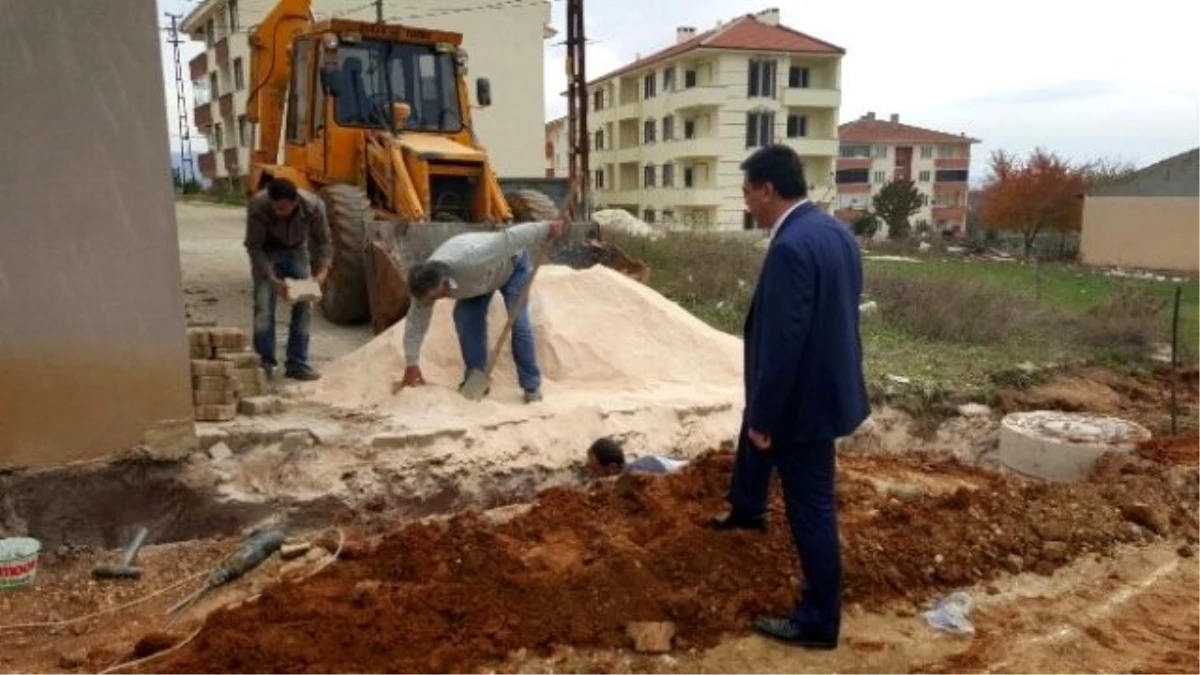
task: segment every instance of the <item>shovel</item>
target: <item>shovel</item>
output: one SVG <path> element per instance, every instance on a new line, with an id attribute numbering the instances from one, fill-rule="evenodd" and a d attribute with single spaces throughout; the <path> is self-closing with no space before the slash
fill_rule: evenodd
<path id="1" fill-rule="evenodd" d="M 548 237 L 539 247 L 537 257 L 531 274 L 516 303 L 508 313 L 508 318 L 489 356 L 485 370 L 471 369 L 461 388 L 463 395 L 469 400 L 480 401 L 491 388 L 491 376 L 499 356 L 500 351 L 508 337 L 518 317 L 526 306 L 530 291 L 549 250 L 550 241 Z M 578 189 L 578 179 L 571 184 L 558 217 L 566 221 Z"/>

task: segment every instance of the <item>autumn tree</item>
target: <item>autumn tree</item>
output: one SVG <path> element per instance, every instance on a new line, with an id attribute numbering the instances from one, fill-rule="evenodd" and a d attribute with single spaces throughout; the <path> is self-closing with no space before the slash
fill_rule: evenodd
<path id="1" fill-rule="evenodd" d="M 911 229 L 909 219 L 921 209 L 924 204 L 924 199 L 914 183 L 908 180 L 895 180 L 886 184 L 872 200 L 873 211 L 888 227 L 888 238 L 895 240 L 906 239 Z"/>
<path id="2" fill-rule="evenodd" d="M 1001 150 L 993 153 L 989 161 L 990 171 L 983 188 L 980 217 L 988 228 L 1022 233 L 1025 256 L 1031 254 L 1038 235 L 1048 230 L 1064 233 L 1080 231 L 1082 218 L 1082 198 L 1087 186 L 1087 165 L 1076 166 L 1055 154 L 1038 148 L 1023 160 Z"/>

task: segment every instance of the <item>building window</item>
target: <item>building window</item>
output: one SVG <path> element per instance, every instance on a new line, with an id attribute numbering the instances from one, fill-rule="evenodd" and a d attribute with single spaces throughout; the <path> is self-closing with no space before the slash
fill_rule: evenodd
<path id="1" fill-rule="evenodd" d="M 883 184 L 886 180 L 886 171 L 875 171 L 873 174 L 873 182 L 877 184 Z"/>
<path id="2" fill-rule="evenodd" d="M 667 163 L 662 166 L 662 187 L 667 188 L 674 187 L 674 164 Z"/>
<path id="3" fill-rule="evenodd" d="M 250 145 L 249 123 L 245 115 L 241 115 L 237 117 L 238 129 L 238 146 L 247 147 Z"/>
<path id="4" fill-rule="evenodd" d="M 938 149 L 938 155 L 942 158 L 955 158 L 959 156 L 958 147 L 954 145 L 941 145 Z"/>
<path id="5" fill-rule="evenodd" d="M 216 123 L 213 128 L 214 149 L 219 150 L 224 149 L 223 127 L 221 123 Z"/>
<path id="6" fill-rule="evenodd" d="M 597 130 L 594 135 L 594 149 L 599 150 L 604 150 L 604 130 Z"/>
<path id="7" fill-rule="evenodd" d="M 674 118 L 670 116 L 662 118 L 662 136 L 664 141 L 670 141 L 674 140 Z"/>
<path id="8" fill-rule="evenodd" d="M 210 18 L 210 19 L 206 21 L 204 28 L 204 35 L 206 46 L 207 48 L 211 49 L 215 41 L 215 20 Z"/>
<path id="9" fill-rule="evenodd" d="M 789 77 L 788 86 L 791 88 L 809 88 L 810 84 L 810 71 L 808 67 L 792 66 L 789 70 Z"/>
<path id="10" fill-rule="evenodd" d="M 644 87 L 643 98 L 646 99 L 654 98 L 656 95 L 656 78 L 654 73 L 650 73 L 644 77 Z"/>
<path id="11" fill-rule="evenodd" d="M 772 143 L 774 139 L 773 135 L 774 113 L 767 111 L 747 112 L 746 135 L 746 148 L 765 146 Z"/>
<path id="12" fill-rule="evenodd" d="M 685 82 L 684 84 L 685 88 L 694 88 L 697 84 L 697 74 L 695 70 L 686 70 L 684 78 Z"/>
<path id="13" fill-rule="evenodd" d="M 869 169 L 843 169 L 837 171 L 835 175 L 836 183 L 840 185 L 845 184 L 865 184 L 869 182 Z"/>
<path id="14" fill-rule="evenodd" d="M 790 114 L 787 118 L 787 138 L 807 137 L 807 116 L 795 114 Z"/>
<path id="15" fill-rule="evenodd" d="M 933 146 L 921 146 L 920 153 L 920 157 L 924 159 L 929 159 L 933 157 Z"/>
<path id="16" fill-rule="evenodd" d="M 695 121 L 693 120 L 685 120 L 684 125 L 684 135 L 685 139 L 691 139 L 695 138 L 696 134 Z"/>
<path id="17" fill-rule="evenodd" d="M 643 170 L 644 175 L 643 178 L 643 183 L 644 187 L 649 188 L 655 187 L 655 166 L 651 164 L 645 166 Z"/>
<path id="18" fill-rule="evenodd" d="M 655 143 L 655 120 L 646 120 L 644 123 L 644 132 L 643 136 L 644 138 L 643 142 L 646 144 Z"/>
<path id="19" fill-rule="evenodd" d="M 643 221 L 649 224 L 655 223 L 655 213 L 653 209 L 647 209 L 643 211 Z"/>
<path id="20" fill-rule="evenodd" d="M 935 176 L 936 182 L 968 182 L 968 170 L 937 170 Z"/>
<path id="21" fill-rule="evenodd" d="M 930 182 L 931 178 L 931 172 L 926 170 L 919 172 L 919 182 L 926 183 Z"/>
<path id="22" fill-rule="evenodd" d="M 775 81 L 776 65 L 775 61 L 759 60 L 751 60 L 749 64 L 748 79 L 748 98 L 756 97 L 775 98 Z"/>
<path id="23" fill-rule="evenodd" d="M 603 90 L 598 90 L 593 93 L 592 97 L 593 111 L 598 111 L 603 110 L 604 107 L 603 102 L 604 104 Z"/>
<path id="24" fill-rule="evenodd" d="M 675 81 L 676 75 L 675 66 L 666 68 L 663 72 L 663 88 L 664 92 L 670 92 L 675 90 Z"/>
<path id="25" fill-rule="evenodd" d="M 842 144 L 839 150 L 839 156 L 843 158 L 869 158 L 871 153 L 871 146 L 863 145 L 848 145 Z"/>
<path id="26" fill-rule="evenodd" d="M 662 211 L 663 221 L 665 223 L 670 223 L 674 221 L 674 211 L 669 209 L 665 209 Z"/>
<path id="27" fill-rule="evenodd" d="M 604 173 L 603 169 L 597 169 L 594 173 L 594 187 L 597 189 L 604 189 Z"/>
<path id="28" fill-rule="evenodd" d="M 245 88 L 244 75 L 243 59 L 240 57 L 234 59 L 233 66 L 235 86 L 235 91 L 240 91 Z"/>
<path id="29" fill-rule="evenodd" d="M 220 95 L 219 80 L 219 76 L 217 72 L 212 72 L 209 76 L 209 84 L 212 100 L 218 99 Z"/>
<path id="30" fill-rule="evenodd" d="M 876 158 L 885 158 L 888 156 L 887 147 L 886 145 L 874 145 L 873 148 L 873 156 Z"/>
<path id="31" fill-rule="evenodd" d="M 693 167 L 684 167 L 683 173 L 684 187 L 688 188 L 692 188 L 694 185 L 694 171 Z"/>

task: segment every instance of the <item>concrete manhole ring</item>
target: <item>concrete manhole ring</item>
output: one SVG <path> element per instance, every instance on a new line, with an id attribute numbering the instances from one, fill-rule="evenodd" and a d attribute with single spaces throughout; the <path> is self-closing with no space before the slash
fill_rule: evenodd
<path id="1" fill-rule="evenodd" d="M 1009 469 L 1027 476 L 1061 482 L 1074 481 L 1084 478 L 1102 455 L 1113 452 L 1130 452 L 1139 444 L 1152 438 L 1150 431 L 1131 421 L 1100 415 L 1051 411 L 1035 411 L 1010 414 L 1003 419 L 1000 431 L 998 459 Z"/>

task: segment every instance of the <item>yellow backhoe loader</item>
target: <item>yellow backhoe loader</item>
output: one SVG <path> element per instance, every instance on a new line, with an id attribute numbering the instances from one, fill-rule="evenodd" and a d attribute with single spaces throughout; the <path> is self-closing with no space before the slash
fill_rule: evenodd
<path id="1" fill-rule="evenodd" d="M 321 299 L 321 310 L 333 323 L 346 324 L 370 320 L 377 334 L 406 316 L 409 302 L 404 271 L 447 238 L 463 231 L 555 217 L 557 210 L 549 196 L 527 189 L 505 195 L 473 128 L 466 76 L 467 56 L 459 33 L 405 26 L 335 19 L 314 21 L 310 0 L 280 0 L 251 33 L 250 91 L 245 116 L 258 128 L 246 187 L 252 194 L 273 177 L 284 177 L 324 198 L 334 240 L 334 257 Z M 603 243 L 566 242 L 573 250 L 558 261 L 583 268 L 605 259 Z M 474 102 L 482 108 L 491 104 L 490 81 L 478 78 Z"/>

